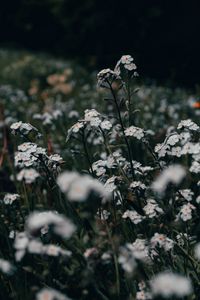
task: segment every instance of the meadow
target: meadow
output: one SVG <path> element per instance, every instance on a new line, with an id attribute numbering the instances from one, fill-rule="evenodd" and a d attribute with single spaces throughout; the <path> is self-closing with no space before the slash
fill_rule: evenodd
<path id="1" fill-rule="evenodd" d="M 192 92 L 179 88 L 145 84 L 139 67 L 131 55 L 123 55 L 114 66 L 105 66 L 105 69 L 90 73 L 76 63 L 33 53 L 12 51 L 0 49 L 0 258 L 0 299 L 11 300 L 88 300 L 199 299 L 200 287 L 200 142 L 200 103 L 198 99 L 198 92 Z"/>

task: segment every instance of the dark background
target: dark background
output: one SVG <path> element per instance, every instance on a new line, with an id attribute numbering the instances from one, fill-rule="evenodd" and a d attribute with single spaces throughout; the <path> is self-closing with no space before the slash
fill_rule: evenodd
<path id="1" fill-rule="evenodd" d="M 170 80 L 173 84 L 192 86 L 199 84 L 200 72 L 200 18 L 199 1 L 153 0 L 120 0 L 46 0 L 7 0 L 1 3 L 0 12 L 0 46 L 14 48 L 24 48 L 36 51 L 47 51 L 68 58 L 78 58 L 83 62 L 89 59 L 95 63 L 96 68 L 113 66 L 121 54 L 132 54 L 136 59 L 143 77 L 155 79 L 159 82 L 165 82 Z"/>

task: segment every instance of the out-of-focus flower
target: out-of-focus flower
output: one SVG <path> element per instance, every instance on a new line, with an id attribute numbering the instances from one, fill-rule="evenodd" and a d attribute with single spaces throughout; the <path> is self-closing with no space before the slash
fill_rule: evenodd
<path id="1" fill-rule="evenodd" d="M 186 277 L 176 274 L 169 272 L 164 272 L 156 275 L 151 281 L 151 287 L 153 295 L 157 296 L 159 295 L 165 298 L 170 298 L 174 296 L 181 298 L 185 296 L 190 295 L 192 292 L 192 287 L 190 279 Z"/>
<path id="2" fill-rule="evenodd" d="M 34 169 L 30 168 L 31 169 L 22 169 L 17 175 L 17 180 L 20 181 L 24 180 L 26 182 L 24 183 L 30 184 L 34 182 L 35 182 L 35 181 L 39 176 L 40 178 L 40 174 Z"/>
<path id="3" fill-rule="evenodd" d="M 185 169 L 180 165 L 172 165 L 168 167 L 168 168 L 161 172 L 161 174 L 157 177 L 155 181 L 153 182 L 152 187 L 155 192 L 162 193 L 166 190 L 168 184 L 171 183 L 175 184 L 179 184 L 184 177 L 185 177 L 186 173 Z"/>
<path id="4" fill-rule="evenodd" d="M 66 171 L 59 175 L 57 181 L 57 182 L 62 192 L 65 193 L 70 201 L 77 201 L 81 202 L 87 200 L 87 199 L 89 195 L 93 190 L 95 192 L 102 197 L 107 199 L 111 196 L 110 195 L 104 187 L 102 183 L 88 175 L 81 175 L 76 172 L 70 172 Z"/>
<path id="5" fill-rule="evenodd" d="M 64 238 L 70 238 L 73 233 L 74 233 L 76 228 L 75 226 L 68 218 L 53 211 L 48 211 L 44 212 L 34 212 L 30 214 L 27 220 L 26 225 L 26 231 L 30 233 L 32 235 L 34 235 L 45 226 L 50 226 L 50 224 L 53 228 L 53 232 L 58 235 L 59 235 Z"/>
<path id="6" fill-rule="evenodd" d="M 36 296 L 36 300 L 70 300 L 70 298 L 69 298 L 63 294 L 54 289 L 48 288 L 44 288 L 38 292 Z"/>

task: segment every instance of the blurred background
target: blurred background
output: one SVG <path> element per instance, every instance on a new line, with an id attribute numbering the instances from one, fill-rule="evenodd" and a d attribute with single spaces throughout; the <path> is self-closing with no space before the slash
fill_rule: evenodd
<path id="1" fill-rule="evenodd" d="M 181 85 L 192 87 L 199 84 L 200 72 L 200 53 L 199 32 L 200 26 L 199 1 L 171 0 L 165 1 L 157 0 L 125 0 L 121 1 L 113 0 L 7 0 L 1 3 L 0 16 L 0 47 L 8 49 L 24 49 L 36 52 L 46 52 L 63 58 L 78 59 L 82 64 L 89 65 L 92 69 L 97 68 L 114 66 L 117 59 L 123 54 L 130 54 L 134 56 L 139 67 L 139 72 L 143 78 L 154 80 L 159 83 L 169 82 L 173 85 Z"/>

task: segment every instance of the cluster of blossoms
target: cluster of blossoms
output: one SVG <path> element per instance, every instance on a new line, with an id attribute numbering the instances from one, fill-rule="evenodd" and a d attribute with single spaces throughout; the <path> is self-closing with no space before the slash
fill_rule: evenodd
<path id="1" fill-rule="evenodd" d="M 18 121 L 20 122 L 13 123 L 10 127 L 12 131 L 12 133 L 16 135 L 18 134 L 23 135 L 27 135 L 32 132 L 39 136 L 40 136 L 39 132 L 38 131 L 35 127 L 28 123 L 23 123 L 22 121 Z"/>
<path id="2" fill-rule="evenodd" d="M 1 239 L 2 250 L 0 262 L 0 270 L 3 281 L 3 289 L 12 289 L 12 296 L 14 300 L 18 273 L 23 279 L 32 276 L 26 283 L 31 292 L 23 289 L 23 294 L 29 298 L 38 300 L 99 299 L 128 299 L 145 300 L 165 298 L 169 299 L 176 298 L 198 299 L 200 247 L 199 234 L 200 182 L 198 176 L 200 172 L 200 158 L 199 125 L 192 119 L 192 113 L 188 114 L 191 118 L 180 121 L 186 114 L 177 103 L 169 104 L 161 88 L 157 88 L 156 97 L 152 93 L 153 88 L 143 88 L 137 93 L 132 81 L 137 74 L 137 68 L 133 58 L 129 55 L 123 55 L 117 63 L 114 69 L 104 69 L 97 74 L 98 86 L 102 88 L 94 95 L 89 94 L 90 85 L 85 84 L 81 91 L 79 100 L 92 98 L 91 109 L 87 109 L 80 102 L 83 118 L 79 114 L 74 105 L 76 97 L 70 94 L 67 83 L 68 73 L 51 73 L 46 79 L 49 87 L 40 95 L 43 108 L 39 112 L 35 101 L 39 93 L 39 85 L 34 89 L 33 83 L 29 93 L 34 104 L 30 114 L 40 125 L 45 137 L 37 143 L 31 141 L 40 135 L 37 129 L 28 123 L 18 122 L 11 125 L 11 131 L 26 141 L 18 146 L 2 173 L 4 177 L 10 167 L 16 168 L 16 174 L 4 179 L 12 184 L 0 195 Z M 105 92 L 106 103 L 105 114 L 98 111 L 99 96 Z M 64 126 L 69 127 L 66 146 Z M 0 166 L 4 166 L 4 156 L 0 155 Z M 3 145 L 7 143 L 6 137 L 2 134 Z M 2 128 L 11 122 L 2 123 Z M 68 96 L 67 101 L 61 95 Z M 159 113 L 154 116 L 156 109 Z M 14 275 L 11 280 L 7 277 Z M 0 186 L 5 186 L 3 181 Z M 17 115 L 13 114 L 15 120 Z"/>

